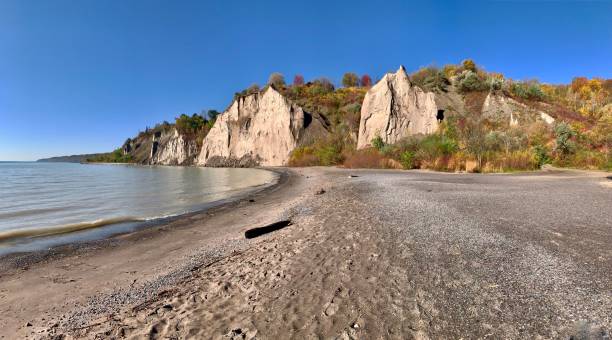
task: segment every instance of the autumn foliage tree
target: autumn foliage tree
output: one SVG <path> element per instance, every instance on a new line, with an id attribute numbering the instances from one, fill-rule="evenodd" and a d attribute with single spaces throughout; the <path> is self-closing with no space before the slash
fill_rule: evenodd
<path id="1" fill-rule="evenodd" d="M 361 78 L 360 82 L 362 87 L 371 87 L 372 85 L 372 81 L 371 77 L 367 74 L 364 74 Z"/>
<path id="2" fill-rule="evenodd" d="M 295 86 L 299 86 L 304 85 L 304 77 L 302 75 L 298 74 L 294 77 L 293 81 L 293 85 Z"/>
<path id="3" fill-rule="evenodd" d="M 475 62 L 471 59 L 467 59 L 462 62 L 462 66 L 464 70 L 472 71 L 473 72 L 477 72 L 477 68 Z"/>
<path id="4" fill-rule="evenodd" d="M 603 113 L 603 109 L 608 103 L 612 102 L 612 91 L 609 86 L 610 79 L 606 80 L 599 78 L 595 78 L 589 79 L 585 77 L 575 77 L 569 87 L 569 91 L 566 98 L 573 107 L 575 109 L 583 116 L 595 119 L 599 119 Z"/>
<path id="5" fill-rule="evenodd" d="M 344 74 L 342 79 L 342 83 L 344 87 L 355 87 L 359 86 L 359 78 L 356 73 L 350 72 L 348 72 Z"/>

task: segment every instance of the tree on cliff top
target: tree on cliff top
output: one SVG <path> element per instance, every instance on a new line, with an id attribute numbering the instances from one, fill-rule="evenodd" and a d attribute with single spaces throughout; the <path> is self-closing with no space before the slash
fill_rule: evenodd
<path id="1" fill-rule="evenodd" d="M 304 77 L 302 75 L 298 74 L 294 76 L 293 85 L 295 86 L 299 86 L 304 85 Z"/>
<path id="2" fill-rule="evenodd" d="M 175 125 L 178 131 L 182 134 L 186 135 L 195 134 L 205 126 L 207 122 L 203 116 L 195 113 L 191 116 L 183 114 L 176 118 Z"/>
<path id="3" fill-rule="evenodd" d="M 371 77 L 367 74 L 364 74 L 361 78 L 360 82 L 362 87 L 371 87 L 372 85 L 372 81 Z"/>
<path id="4" fill-rule="evenodd" d="M 208 115 L 209 120 L 213 120 L 213 122 L 220 113 L 216 110 L 212 109 L 206 112 L 207 117 Z"/>
<path id="5" fill-rule="evenodd" d="M 467 59 L 462 62 L 462 66 L 464 70 L 468 70 L 473 72 L 477 72 L 477 70 L 476 63 L 471 59 Z"/>
<path id="6" fill-rule="evenodd" d="M 285 80 L 283 74 L 276 72 L 275 72 L 270 75 L 268 82 L 269 85 L 272 85 L 278 88 L 285 86 Z"/>
<path id="7" fill-rule="evenodd" d="M 348 72 L 344 74 L 342 79 L 342 83 L 344 87 L 355 87 L 359 86 L 359 78 L 356 73 L 350 72 Z"/>

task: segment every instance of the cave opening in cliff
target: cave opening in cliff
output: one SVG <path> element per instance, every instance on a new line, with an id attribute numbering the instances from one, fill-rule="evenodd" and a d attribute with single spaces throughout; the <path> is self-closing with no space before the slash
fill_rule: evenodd
<path id="1" fill-rule="evenodd" d="M 304 128 L 306 128 L 312 123 L 312 119 L 313 119 L 311 114 L 306 112 L 304 112 Z"/>
<path id="2" fill-rule="evenodd" d="M 437 119 L 439 123 L 440 122 L 444 120 L 444 110 L 438 110 L 437 112 L 436 119 Z"/>

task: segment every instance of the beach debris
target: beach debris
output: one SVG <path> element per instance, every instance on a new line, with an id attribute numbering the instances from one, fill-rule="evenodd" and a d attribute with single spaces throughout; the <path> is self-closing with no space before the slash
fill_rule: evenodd
<path id="1" fill-rule="evenodd" d="M 246 337 L 246 331 L 244 331 L 240 328 L 237 328 L 230 331 L 226 334 L 226 337 L 233 340 L 238 339 L 245 339 Z"/>
<path id="2" fill-rule="evenodd" d="M 325 190 L 321 188 L 322 189 L 320 189 L 314 194 L 319 195 L 324 194 L 326 191 Z"/>
<path id="3" fill-rule="evenodd" d="M 267 225 L 262 227 L 253 228 L 245 231 L 245 238 L 249 239 L 253 238 L 258 237 L 265 234 L 282 229 L 292 224 L 291 220 L 282 220 Z"/>
<path id="4" fill-rule="evenodd" d="M 349 178 L 355 178 L 360 176 L 349 174 L 351 175 L 346 176 Z"/>
<path id="5" fill-rule="evenodd" d="M 250 202 L 252 203 L 256 201 L 253 199 L 249 199 L 249 203 Z"/>

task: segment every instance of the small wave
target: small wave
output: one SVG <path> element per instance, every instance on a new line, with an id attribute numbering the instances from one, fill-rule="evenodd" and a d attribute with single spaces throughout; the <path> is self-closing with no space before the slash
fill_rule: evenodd
<path id="1" fill-rule="evenodd" d="M 22 229 L 14 230 L 9 230 L 0 232 L 0 241 L 3 241 L 20 238 L 29 238 L 54 235 L 67 233 L 100 227 L 112 224 L 132 222 L 142 222 L 142 219 L 131 217 L 118 217 L 116 218 L 102 219 L 90 222 L 85 222 L 52 227 Z"/>
<path id="2" fill-rule="evenodd" d="M 0 219 L 6 218 L 10 218 L 21 217 L 40 214 L 47 213 L 62 211 L 67 209 L 67 207 L 58 207 L 56 208 L 43 208 L 24 210 L 11 211 L 3 213 L 0 213 Z"/>

